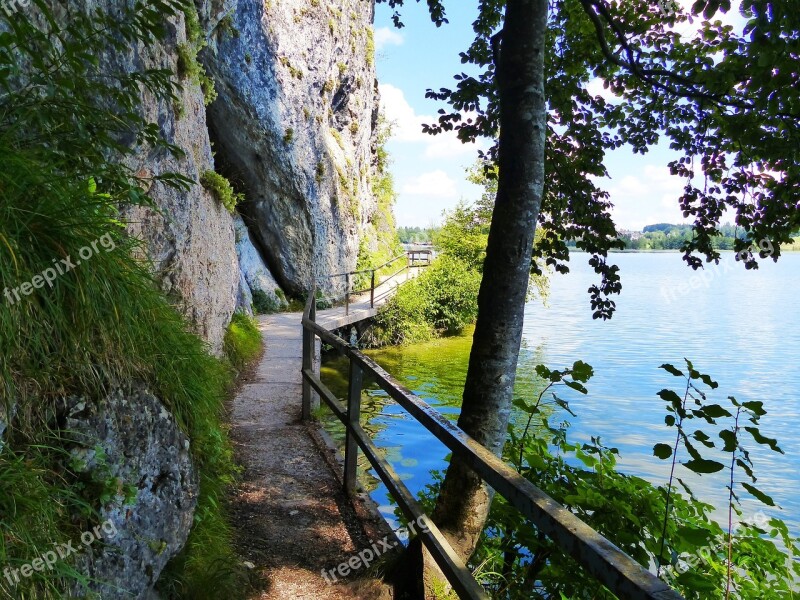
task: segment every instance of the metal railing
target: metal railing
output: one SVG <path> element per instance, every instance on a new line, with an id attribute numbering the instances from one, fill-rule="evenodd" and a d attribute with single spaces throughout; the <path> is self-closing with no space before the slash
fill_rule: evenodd
<path id="1" fill-rule="evenodd" d="M 601 583 L 623 600 L 681 600 L 679 594 L 605 538 L 543 492 L 397 381 L 374 361 L 316 322 L 316 301 L 313 293 L 308 300 L 303 317 L 302 410 L 303 420 L 311 419 L 313 389 L 346 428 L 344 476 L 344 489 L 352 498 L 357 488 L 357 455 L 360 448 L 407 518 L 420 524 L 417 533 L 460 599 L 489 599 L 487 594 L 384 457 L 361 425 L 361 401 L 364 373 L 372 377 L 383 390 L 436 438 L 465 461 L 486 482 Z M 313 368 L 316 336 L 349 358 L 349 378 L 347 404 L 343 405 L 322 382 Z"/>
<path id="2" fill-rule="evenodd" d="M 379 301 L 392 291 L 387 290 L 376 296 L 377 288 L 412 268 L 430 266 L 432 260 L 431 251 L 425 251 L 412 251 L 403 253 L 376 267 L 362 270 L 330 275 L 328 278 L 345 278 L 345 294 L 343 299 L 345 303 L 345 315 L 349 315 L 352 296 L 356 296 L 370 292 L 370 308 L 375 308 L 375 302 Z M 359 290 L 352 290 L 351 287 L 356 276 L 370 274 L 370 286 Z M 396 263 L 402 259 L 406 259 L 401 268 L 381 280 L 377 280 L 376 276 L 379 272 Z M 416 256 L 427 253 L 427 257 Z"/>

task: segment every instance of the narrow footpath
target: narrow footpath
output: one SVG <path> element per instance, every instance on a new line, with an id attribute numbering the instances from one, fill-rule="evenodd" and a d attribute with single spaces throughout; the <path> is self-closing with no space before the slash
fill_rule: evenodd
<path id="1" fill-rule="evenodd" d="M 305 599 L 389 599 L 392 595 L 375 581 L 350 579 L 350 584 L 335 583 L 323 577 L 322 570 L 334 568 L 373 543 L 367 536 L 321 448 L 315 442 L 308 428 L 301 421 L 301 378 L 302 334 L 300 313 L 283 313 L 260 318 L 259 324 L 265 340 L 265 353 L 252 378 L 243 385 L 232 406 L 232 433 L 238 460 L 245 470 L 231 509 L 238 536 L 237 544 L 243 559 L 253 564 L 253 578 L 263 591 L 250 595 L 252 600 Z"/>
<path id="2" fill-rule="evenodd" d="M 347 582 L 325 575 L 376 541 L 365 533 L 366 513 L 362 510 L 359 517 L 343 491 L 341 482 L 333 471 L 335 461 L 314 432 L 315 425 L 301 423 L 302 312 L 263 316 L 258 319 L 266 351 L 250 379 L 244 382 L 232 404 L 231 433 L 238 461 L 245 469 L 232 503 L 231 514 L 237 533 L 237 549 L 252 568 L 251 580 L 259 591 L 250 595 L 250 600 L 347 600 L 389 600 L 392 596 L 389 588 L 377 581 L 350 575 Z M 371 305 L 370 294 L 354 297 L 348 312 L 343 306 L 317 312 L 317 322 L 330 329 L 371 317 L 394 293 L 400 284 L 417 276 L 422 269 L 412 268 L 398 278 L 383 282 L 375 289 L 375 307 Z M 376 529 L 370 527 L 371 536 L 375 539 Z"/>

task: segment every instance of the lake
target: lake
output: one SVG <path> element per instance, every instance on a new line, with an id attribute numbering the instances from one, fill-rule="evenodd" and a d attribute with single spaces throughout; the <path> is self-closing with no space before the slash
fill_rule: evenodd
<path id="1" fill-rule="evenodd" d="M 560 416 L 571 423 L 571 439 L 586 440 L 599 435 L 605 445 L 620 448 L 619 469 L 658 484 L 666 483 L 670 465 L 653 457 L 652 446 L 659 442 L 673 445 L 675 432 L 664 425 L 665 403 L 656 394 L 665 387 L 683 394 L 682 381 L 657 367 L 666 362 L 682 368 L 684 356 L 693 361 L 696 368 L 721 384 L 708 399 L 726 405 L 729 394 L 741 401 L 762 400 L 769 414 L 762 419 L 761 433 L 777 439 L 785 455 L 753 449 L 758 486 L 783 508 L 764 510 L 787 521 L 796 535 L 800 535 L 800 440 L 796 432 L 800 429 L 800 318 L 795 303 L 800 287 L 800 253 L 788 253 L 776 264 L 764 263 L 758 271 L 745 271 L 732 254 L 724 254 L 720 265 L 699 274 L 686 267 L 678 253 L 623 253 L 611 257 L 621 270 L 623 288 L 613 320 L 593 321 L 587 290 L 597 279 L 583 254 L 574 254 L 569 275 L 553 275 L 547 307 L 536 301 L 527 304 L 516 395 L 531 399 L 542 387 L 532 371 L 536 363 L 562 369 L 581 359 L 594 367 L 587 397 L 563 388 L 560 393 L 578 417 Z M 410 347 L 370 351 L 369 355 L 408 387 L 450 418 L 457 418 L 471 343 L 471 330 L 462 335 Z M 369 381 L 363 399 L 368 429 L 414 494 L 432 482 L 431 471 L 446 468 L 444 447 Z M 726 470 L 699 478 L 680 467 L 677 474 L 690 481 L 701 498 L 721 507 L 727 502 Z M 388 519 L 395 521 L 385 488 L 370 473 L 364 464 L 364 482 Z M 323 364 L 323 377 L 341 397 L 345 364 L 330 356 Z M 746 502 L 744 516 L 751 516 L 756 508 Z M 327 425 L 341 434 L 341 428 L 327 420 Z"/>

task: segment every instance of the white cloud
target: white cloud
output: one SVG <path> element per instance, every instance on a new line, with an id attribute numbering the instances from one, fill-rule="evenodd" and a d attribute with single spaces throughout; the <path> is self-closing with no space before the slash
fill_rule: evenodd
<path id="1" fill-rule="evenodd" d="M 685 180 L 671 174 L 667 166 L 646 165 L 637 175 L 627 175 L 612 181 L 610 186 L 606 183 L 613 207 L 612 214 L 618 226 L 627 229 L 640 229 L 646 225 L 664 222 L 673 223 L 682 223 L 686 222 L 679 207 L 678 200 L 683 191 Z"/>
<path id="2" fill-rule="evenodd" d="M 379 51 L 388 46 L 398 46 L 404 43 L 404 37 L 394 29 L 386 27 L 375 28 L 374 38 L 376 49 Z"/>
<path id="3" fill-rule="evenodd" d="M 458 194 L 456 182 L 443 170 L 437 170 L 431 172 L 422 174 L 411 179 L 404 184 L 402 188 L 402 193 L 407 195 L 422 196 L 429 198 L 456 198 Z"/>
<path id="4" fill-rule="evenodd" d="M 408 102 L 402 90 L 390 84 L 380 84 L 381 103 L 385 117 L 392 125 L 393 141 L 410 143 L 414 142 L 426 144 L 422 154 L 425 158 L 438 159 L 447 159 L 472 154 L 477 158 L 476 152 L 478 148 L 485 148 L 489 145 L 486 141 L 475 144 L 465 144 L 460 141 L 454 131 L 445 132 L 435 136 L 423 132 L 423 124 L 434 124 L 438 119 L 432 115 L 419 115 Z"/>
<path id="5" fill-rule="evenodd" d="M 423 133 L 422 128 L 423 123 L 431 123 L 435 117 L 417 115 L 406 99 L 403 90 L 389 84 L 380 84 L 381 106 L 387 121 L 392 124 L 392 138 L 398 141 L 405 142 L 427 141 L 431 137 Z"/>

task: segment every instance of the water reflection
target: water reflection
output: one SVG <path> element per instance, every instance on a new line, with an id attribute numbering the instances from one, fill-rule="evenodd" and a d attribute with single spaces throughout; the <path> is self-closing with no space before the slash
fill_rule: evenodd
<path id="1" fill-rule="evenodd" d="M 588 397 L 566 389 L 558 393 L 571 403 L 577 419 L 565 413 L 556 418 L 571 421 L 571 438 L 588 442 L 591 436 L 600 436 L 604 444 L 620 448 L 619 469 L 661 485 L 668 476 L 669 465 L 652 457 L 653 443 L 671 443 L 674 433 L 664 425 L 664 402 L 655 395 L 664 387 L 680 391 L 682 381 L 657 368 L 666 361 L 681 367 L 684 355 L 721 384 L 711 398 L 723 404 L 729 394 L 741 400 L 763 400 L 770 414 L 762 420 L 762 434 L 777 438 L 786 455 L 777 455 L 754 447 L 753 455 L 760 488 L 784 507 L 780 514 L 800 535 L 800 483 L 796 475 L 800 446 L 795 430 L 800 426 L 800 405 L 795 398 L 800 386 L 800 320 L 793 304 L 800 287 L 800 255 L 788 254 L 778 265 L 768 264 L 755 272 L 746 272 L 738 266 L 720 272 L 709 284 L 684 294 L 664 294 L 664 290 L 679 289 L 691 274 L 681 262 L 679 254 L 627 254 L 614 256 L 622 271 L 624 289 L 614 318 L 607 322 L 592 320 L 586 291 L 596 278 L 579 254 L 574 260 L 571 274 L 554 278 L 548 308 L 532 302 L 526 309 L 525 335 L 515 395 L 533 399 L 541 388 L 532 368 L 539 363 L 561 369 L 580 359 L 594 366 L 595 376 L 589 383 Z M 462 335 L 411 347 L 369 352 L 370 356 L 401 382 L 449 417 L 457 418 L 473 332 Z M 445 469 L 446 448 L 406 414 L 369 380 L 363 397 L 364 425 L 415 494 L 431 482 L 430 471 Z M 680 476 L 693 485 L 703 498 L 719 506 L 726 502 L 725 472 L 700 478 L 681 468 Z M 329 356 L 324 360 L 323 379 L 340 398 L 345 398 L 347 365 L 341 357 Z M 385 489 L 369 472 L 365 462 L 361 465 L 374 499 L 391 519 L 393 513 Z M 329 417 L 325 423 L 341 440 L 343 427 Z"/>

